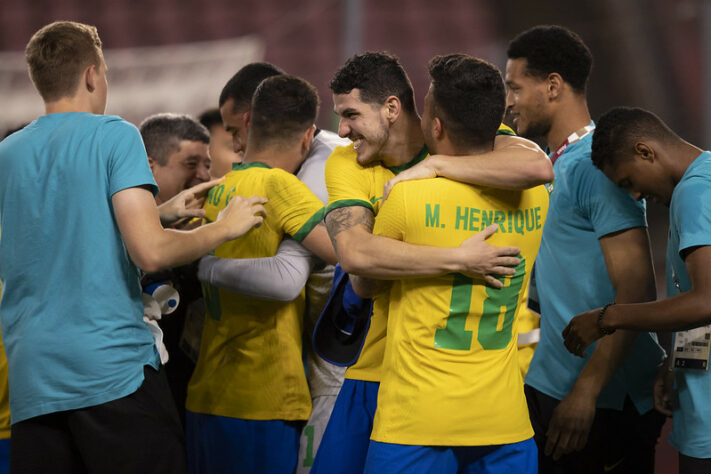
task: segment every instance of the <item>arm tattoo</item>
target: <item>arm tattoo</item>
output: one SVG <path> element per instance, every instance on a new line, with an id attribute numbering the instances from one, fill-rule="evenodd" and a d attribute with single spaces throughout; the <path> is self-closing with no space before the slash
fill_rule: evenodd
<path id="1" fill-rule="evenodd" d="M 326 217 L 325 221 L 329 236 L 335 249 L 336 249 L 336 237 L 342 232 L 359 225 L 365 226 L 369 233 L 372 233 L 374 222 L 374 216 L 371 210 L 360 206 L 350 206 L 332 210 Z"/>

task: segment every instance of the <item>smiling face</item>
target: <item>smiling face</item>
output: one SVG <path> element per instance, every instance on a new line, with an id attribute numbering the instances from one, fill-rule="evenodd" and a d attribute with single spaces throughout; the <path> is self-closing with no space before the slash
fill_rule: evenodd
<path id="1" fill-rule="evenodd" d="M 335 112 L 340 118 L 338 132 L 340 137 L 346 137 L 353 141 L 358 163 L 365 166 L 379 160 L 381 151 L 388 141 L 390 132 L 389 125 L 385 115 L 385 105 L 372 104 L 361 101 L 359 89 L 353 89 L 349 94 L 333 94 Z"/>
<path id="2" fill-rule="evenodd" d="M 546 95 L 547 84 L 545 80 L 535 77 L 527 72 L 527 60 L 524 58 L 508 59 L 506 67 L 506 85 L 507 89 L 506 100 L 507 113 L 512 120 L 516 132 L 523 137 L 532 138 L 545 136 L 551 128 L 552 119 L 548 111 Z"/>
<path id="3" fill-rule="evenodd" d="M 151 161 L 151 169 L 160 191 L 156 197 L 159 203 L 165 202 L 186 188 L 209 180 L 209 173 L 210 159 L 208 153 L 208 144 L 200 141 L 181 140 L 179 144 L 179 149 L 170 154 L 165 165 L 160 165 L 155 161 Z"/>

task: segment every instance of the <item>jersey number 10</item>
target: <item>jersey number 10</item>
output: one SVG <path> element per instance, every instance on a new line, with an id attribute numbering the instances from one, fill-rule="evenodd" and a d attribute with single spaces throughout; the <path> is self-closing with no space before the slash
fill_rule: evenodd
<path id="1" fill-rule="evenodd" d="M 515 269 L 515 274 L 507 279 L 509 284 L 499 289 L 486 286 L 487 299 L 484 299 L 477 331 L 477 339 L 484 350 L 494 350 L 503 349 L 507 347 L 512 338 L 512 328 L 519 298 L 523 285 L 525 273 L 525 260 L 521 259 L 520 263 Z M 470 350 L 472 339 L 472 331 L 465 329 L 466 321 L 470 313 L 473 279 L 457 273 L 454 277 L 450 307 L 446 327 L 437 329 L 435 333 L 434 346 L 438 348 L 457 350 Z M 499 331 L 498 327 L 499 320 L 502 309 L 504 314 L 503 323 Z"/>

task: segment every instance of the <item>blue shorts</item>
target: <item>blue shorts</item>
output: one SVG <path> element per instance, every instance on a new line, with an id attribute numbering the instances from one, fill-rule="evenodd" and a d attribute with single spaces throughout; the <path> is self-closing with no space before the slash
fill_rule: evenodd
<path id="1" fill-rule="evenodd" d="M 294 472 L 297 462 L 302 422 L 277 420 L 262 421 L 241 419 L 203 414 L 186 411 L 186 439 L 188 459 L 188 469 L 191 474 L 230 472 L 244 472 L 277 473 Z"/>
<path id="2" fill-rule="evenodd" d="M 458 446 L 454 447 L 442 446 L 417 446 L 394 444 L 370 441 L 364 473 L 389 473 L 422 472 L 444 474 L 454 473 L 487 474 L 538 474 L 537 448 L 533 438 L 521 442 L 510 444 L 486 446 Z"/>
<path id="3" fill-rule="evenodd" d="M 318 450 L 311 470 L 311 474 L 363 474 L 377 402 L 379 382 L 370 382 L 359 380 L 345 379 L 340 391 Z"/>
<path id="4" fill-rule="evenodd" d="M 9 460 L 10 438 L 0 440 L 0 474 L 9 474 Z"/>

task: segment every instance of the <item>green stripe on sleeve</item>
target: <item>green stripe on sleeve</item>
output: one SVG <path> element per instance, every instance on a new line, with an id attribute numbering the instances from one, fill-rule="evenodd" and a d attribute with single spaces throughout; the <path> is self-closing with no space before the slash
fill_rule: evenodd
<path id="1" fill-rule="evenodd" d="M 372 204 L 366 201 L 358 199 L 346 199 L 342 200 L 335 201 L 327 206 L 325 213 L 326 214 L 336 209 L 347 207 L 355 206 L 359 206 L 364 207 L 374 212 Z"/>
<path id="2" fill-rule="evenodd" d="M 326 213 L 324 208 L 322 208 L 318 211 L 310 218 L 307 221 L 293 236 L 294 240 L 301 242 L 314 228 L 317 225 L 324 219 Z"/>

